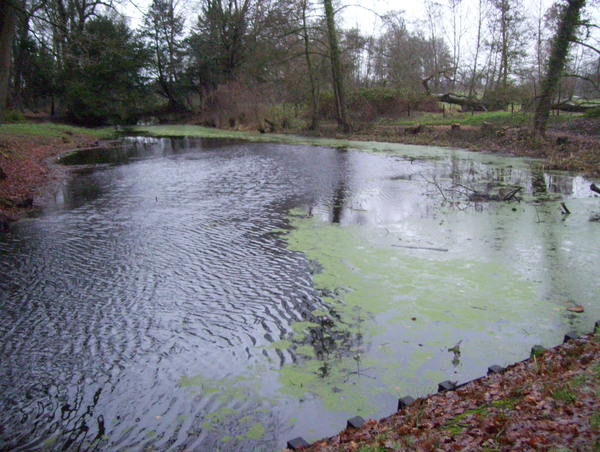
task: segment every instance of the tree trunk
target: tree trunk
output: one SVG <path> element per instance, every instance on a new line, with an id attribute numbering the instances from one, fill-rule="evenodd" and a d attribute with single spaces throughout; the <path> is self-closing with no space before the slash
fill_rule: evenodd
<path id="1" fill-rule="evenodd" d="M 323 0 L 326 18 L 331 57 L 331 61 L 334 93 L 336 102 L 338 119 L 338 123 L 342 128 L 345 133 L 351 132 L 351 127 L 347 115 L 343 77 L 343 73 L 340 54 L 335 26 L 334 13 L 332 4 L 332 0 Z"/>
<path id="2" fill-rule="evenodd" d="M 318 96 L 317 87 L 313 72 L 312 61 L 310 55 L 310 47 L 306 12 L 308 6 L 306 0 L 302 6 L 302 17 L 303 35 L 305 55 L 309 78 L 311 94 L 311 105 L 312 115 L 310 130 L 318 130 Z"/>
<path id="3" fill-rule="evenodd" d="M 441 102 L 459 105 L 467 109 L 477 111 L 487 111 L 488 109 L 484 103 L 477 99 L 464 96 L 457 95 L 453 93 L 446 93 L 446 94 L 434 96 Z"/>
<path id="4" fill-rule="evenodd" d="M 0 122 L 1 124 L 6 105 L 6 100 L 8 95 L 9 77 L 11 65 L 11 57 L 12 45 L 15 31 L 16 21 L 16 12 L 11 3 L 6 0 L 0 0 Z"/>
<path id="5" fill-rule="evenodd" d="M 580 22 L 580 14 L 585 4 L 586 0 L 567 0 L 567 5 L 561 13 L 558 29 L 552 44 L 551 54 L 549 59 L 547 72 L 542 84 L 542 89 L 534 120 L 534 129 L 537 134 L 544 135 L 547 127 L 552 101 L 557 89 L 560 80 L 561 74 L 564 69 L 569 48 L 570 42 L 574 39 L 576 30 Z"/>

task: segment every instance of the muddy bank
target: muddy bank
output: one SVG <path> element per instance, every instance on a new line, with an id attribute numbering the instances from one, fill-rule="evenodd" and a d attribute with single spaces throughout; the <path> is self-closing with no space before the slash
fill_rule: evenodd
<path id="1" fill-rule="evenodd" d="M 105 146 L 107 142 L 100 141 L 96 138 L 90 136 L 65 133 L 63 137 L 0 135 L 0 166 L 5 177 L 0 178 L 0 211 L 5 227 L 8 222 L 14 221 L 24 216 L 35 215 L 45 206 L 54 195 L 58 186 L 64 183 L 68 177 L 69 169 L 63 166 L 54 163 L 55 158 L 60 155 L 90 147 Z"/>
<path id="2" fill-rule="evenodd" d="M 545 139 L 533 136 L 532 129 L 525 127 L 507 127 L 491 124 L 480 126 L 465 126 L 461 125 L 445 126 L 429 126 L 416 124 L 405 126 L 394 126 L 370 124 L 357 126 L 349 135 L 340 134 L 335 125 L 323 125 L 318 132 L 311 132 L 309 136 L 346 139 L 358 141 L 378 141 L 420 145 L 464 148 L 473 151 L 546 159 L 543 169 L 573 171 L 592 176 L 600 175 L 600 137 L 597 132 L 600 120 L 581 119 L 562 124 L 557 124 L 550 128 Z"/>

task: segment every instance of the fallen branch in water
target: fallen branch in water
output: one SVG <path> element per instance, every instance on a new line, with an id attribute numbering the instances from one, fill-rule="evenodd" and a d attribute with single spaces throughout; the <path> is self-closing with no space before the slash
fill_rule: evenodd
<path id="1" fill-rule="evenodd" d="M 513 198 L 514 198 L 517 193 L 521 191 L 523 187 L 519 187 L 513 190 L 504 197 L 504 201 L 509 201 Z"/>
<path id="2" fill-rule="evenodd" d="M 444 252 L 448 252 L 448 249 L 443 248 L 425 247 L 416 246 L 400 245 L 393 245 L 391 246 L 412 249 L 416 249 L 427 250 Z"/>

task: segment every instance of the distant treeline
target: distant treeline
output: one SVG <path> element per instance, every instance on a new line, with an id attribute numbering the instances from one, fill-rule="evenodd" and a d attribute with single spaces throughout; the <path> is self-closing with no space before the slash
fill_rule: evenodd
<path id="1" fill-rule="evenodd" d="M 131 123 L 145 117 L 169 118 L 175 115 L 196 115 L 199 122 L 217 125 L 247 124 L 262 127 L 282 116 L 316 127 L 321 120 L 366 121 L 409 114 L 411 109 L 429 111 L 437 109 L 436 95 L 455 94 L 494 110 L 513 104 L 532 106 L 541 94 L 554 42 L 565 10 L 574 0 L 560 0 L 547 9 L 538 8 L 534 14 L 519 0 L 450 0 L 447 6 L 426 0 L 423 20 L 411 23 L 402 12 L 392 12 L 379 19 L 381 26 L 375 37 L 358 29 L 341 27 L 340 9 L 326 9 L 331 0 L 203 0 L 185 3 L 181 0 L 153 0 L 140 27 L 133 29 L 121 14 L 122 5 L 104 0 L 0 0 L 0 111 L 42 111 L 77 124 L 90 126 Z M 590 2 L 577 18 L 576 33 L 569 37 L 569 55 L 560 70 L 562 77 L 550 100 L 555 104 L 580 97 L 597 98 L 600 93 L 600 50 L 597 19 L 600 7 L 597 2 Z"/>

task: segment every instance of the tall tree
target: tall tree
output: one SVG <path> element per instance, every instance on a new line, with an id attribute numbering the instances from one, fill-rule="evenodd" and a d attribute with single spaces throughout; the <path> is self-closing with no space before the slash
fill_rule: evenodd
<path id="1" fill-rule="evenodd" d="M 332 0 L 323 0 L 327 29 L 332 71 L 333 87 L 336 104 L 338 123 L 344 132 L 347 133 L 351 131 L 351 125 L 348 118 L 345 94 L 344 76 L 343 71 L 335 21 Z"/>
<path id="2" fill-rule="evenodd" d="M 462 9 L 462 0 L 449 0 L 449 5 L 451 16 L 451 33 L 450 37 L 452 53 L 452 82 L 451 89 L 455 90 L 456 86 L 458 71 L 462 63 L 461 58 L 462 42 L 465 31 L 463 24 L 464 15 Z"/>
<path id="3" fill-rule="evenodd" d="M 10 0 L 0 0 L 0 124 L 4 114 L 8 92 L 11 63 L 12 48 L 16 24 L 16 10 Z"/>
<path id="4" fill-rule="evenodd" d="M 492 8 L 494 14 L 490 22 L 490 31 L 491 39 L 489 43 L 491 64 L 487 65 L 492 69 L 487 75 L 487 84 L 485 96 L 489 104 L 495 107 L 505 108 L 510 100 L 511 77 L 515 74 L 526 53 L 525 45 L 527 38 L 526 18 L 523 12 L 523 6 L 521 0 L 490 0 Z"/>
<path id="5" fill-rule="evenodd" d="M 542 89 L 534 120 L 534 129 L 539 135 L 544 135 L 546 131 L 552 100 L 556 92 L 560 80 L 561 74 L 564 69 L 569 49 L 570 44 L 575 38 L 578 25 L 580 25 L 580 14 L 587 0 L 566 0 L 566 4 L 563 9 L 560 18 L 557 31 L 552 44 L 551 52 L 545 77 L 542 84 Z"/>
<path id="6" fill-rule="evenodd" d="M 183 40 L 184 26 L 184 17 L 176 11 L 177 7 L 175 0 L 153 0 L 144 22 L 143 34 L 149 42 L 149 46 L 152 52 L 152 65 L 159 92 L 168 101 L 167 109 L 175 111 L 183 108 L 182 94 L 184 94 L 182 85 L 184 48 Z"/>
<path id="7" fill-rule="evenodd" d="M 226 81 L 231 81 L 244 62 L 248 51 L 247 43 L 250 24 L 250 16 L 251 0 L 203 0 L 201 11 L 198 21 L 198 29 L 203 41 L 206 42 L 208 48 L 216 59 L 221 73 Z"/>
<path id="8" fill-rule="evenodd" d="M 311 52 L 310 31 L 308 24 L 308 20 L 307 16 L 309 8 L 309 4 L 308 0 L 301 0 L 301 11 L 302 15 L 301 20 L 301 32 L 303 45 L 304 55 L 306 61 L 309 80 L 311 115 L 311 123 L 309 127 L 310 130 L 316 130 L 318 127 L 318 115 L 319 97 L 318 86 L 315 77 Z"/>
<path id="9" fill-rule="evenodd" d="M 89 126 L 97 126 L 105 124 L 126 122 L 141 109 L 147 82 L 145 75 L 148 65 L 148 52 L 140 38 L 122 20 L 102 16 L 86 21 L 82 34 L 73 43 L 69 51 L 63 75 L 65 82 L 64 100 L 67 116 L 74 123 Z"/>
<path id="10" fill-rule="evenodd" d="M 482 30 L 484 18 L 484 0 L 478 0 L 477 28 L 477 32 L 475 37 L 475 41 L 472 59 L 473 57 L 472 65 L 468 82 L 468 98 L 471 99 L 475 96 L 475 88 L 478 77 L 478 67 L 482 41 Z"/>

